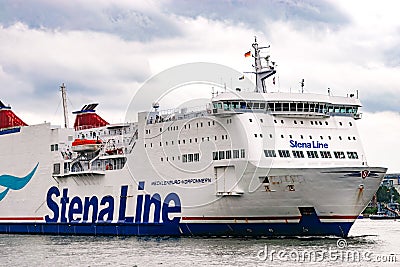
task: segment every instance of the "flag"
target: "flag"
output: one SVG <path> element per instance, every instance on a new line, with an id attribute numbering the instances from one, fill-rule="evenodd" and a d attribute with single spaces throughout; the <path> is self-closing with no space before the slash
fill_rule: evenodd
<path id="1" fill-rule="evenodd" d="M 273 83 L 275 86 L 275 77 L 273 77 Z"/>
<path id="2" fill-rule="evenodd" d="M 239 80 L 243 80 L 244 79 L 244 75 L 240 77 L 239 76 Z"/>
<path id="3" fill-rule="evenodd" d="M 249 51 L 245 53 L 244 56 L 246 57 L 250 57 L 251 55 L 251 51 Z"/>

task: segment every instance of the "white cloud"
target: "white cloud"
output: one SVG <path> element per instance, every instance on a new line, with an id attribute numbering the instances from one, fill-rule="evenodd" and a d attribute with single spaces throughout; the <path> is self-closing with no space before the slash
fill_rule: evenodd
<path id="1" fill-rule="evenodd" d="M 399 136 L 400 130 L 400 114 L 392 112 L 380 112 L 378 113 L 364 113 L 362 118 L 358 123 L 359 131 L 367 157 L 368 163 L 371 166 L 377 166 L 388 167 L 388 173 L 400 172 L 399 156 L 400 146 L 400 140 Z"/>
<path id="2" fill-rule="evenodd" d="M 374 1 L 362 1 L 362 9 L 358 1 L 303 2 L 293 1 L 281 1 L 269 9 L 257 8 L 234 1 L 214 6 L 214 1 L 205 3 L 203 8 L 191 9 L 190 5 L 177 5 L 181 2 L 161 1 L 139 2 L 126 0 L 111 4 L 107 1 L 75 1 L 64 2 L 44 1 L 29 2 L 24 9 L 5 3 L 0 22 L 0 74 L 1 100 L 12 105 L 18 115 L 30 124 L 41 122 L 45 119 L 60 124 L 62 119 L 58 87 L 63 82 L 67 83 L 69 97 L 73 105 L 69 110 L 78 109 L 88 102 L 100 102 L 99 113 L 110 122 L 123 121 L 125 109 L 134 92 L 147 77 L 179 64 L 201 61 L 219 63 L 241 71 L 251 71 L 252 60 L 243 58 L 243 53 L 250 49 L 255 34 L 262 44 L 271 43 L 272 59 L 278 62 L 280 91 L 299 91 L 299 80 L 305 78 L 307 92 L 325 93 L 329 86 L 335 95 L 345 95 L 358 89 L 365 108 L 366 114 L 359 124 L 370 163 L 389 166 L 390 170 L 397 171 L 395 150 L 399 150 L 395 125 L 400 125 L 400 120 L 396 113 L 371 113 L 371 111 L 398 111 L 399 102 L 396 97 L 399 91 L 400 78 L 398 74 L 400 61 L 393 61 L 393 57 L 400 56 L 398 46 L 400 39 L 397 1 L 381 3 Z M 379 146 L 372 142 L 378 129 L 391 131 Z M 34 6 L 38 13 L 27 12 Z M 391 156 L 383 156 L 382 149 Z M 212 9 L 215 13 L 206 13 Z"/>

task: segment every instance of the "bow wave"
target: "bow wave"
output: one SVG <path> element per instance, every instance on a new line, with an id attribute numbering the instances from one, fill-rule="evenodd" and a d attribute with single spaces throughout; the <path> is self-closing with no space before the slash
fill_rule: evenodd
<path id="1" fill-rule="evenodd" d="M 6 187 L 6 189 L 2 192 L 0 192 L 0 201 L 5 197 L 10 189 L 15 190 L 19 190 L 26 186 L 27 184 L 31 179 L 35 173 L 38 167 L 39 163 L 38 162 L 31 172 L 27 175 L 23 177 L 18 177 L 6 174 L 0 176 L 0 186 Z"/>

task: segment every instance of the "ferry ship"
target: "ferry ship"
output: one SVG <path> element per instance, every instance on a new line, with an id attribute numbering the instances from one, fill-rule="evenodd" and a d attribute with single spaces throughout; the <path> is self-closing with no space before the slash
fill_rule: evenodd
<path id="1" fill-rule="evenodd" d="M 88 104 L 76 112 L 74 127 L 57 127 L 47 123 L 28 125 L 8 106 L 0 102 L 0 233 L 88 235 L 215 236 L 335 236 L 346 237 L 353 223 L 372 198 L 386 173 L 386 168 L 369 166 L 356 127 L 356 121 L 361 118 L 359 97 L 352 95 L 344 97 L 305 93 L 267 92 L 265 81 L 276 73 L 275 66 L 261 57 L 261 48 L 256 41 L 252 44 L 255 63 L 256 86 L 254 92 L 236 91 L 224 92 L 212 97 L 208 105 L 201 110 L 180 109 L 163 113 L 156 104 L 151 111 L 138 112 L 137 121 L 111 124 L 96 113 L 97 104 Z M 61 89 L 65 105 L 65 86 Z"/>

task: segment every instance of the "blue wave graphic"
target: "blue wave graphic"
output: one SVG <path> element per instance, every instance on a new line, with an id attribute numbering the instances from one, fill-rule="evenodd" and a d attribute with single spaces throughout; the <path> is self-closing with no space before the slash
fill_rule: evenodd
<path id="1" fill-rule="evenodd" d="M 6 196 L 10 189 L 15 190 L 19 190 L 26 186 L 27 184 L 31 179 L 35 173 L 38 167 L 39 163 L 38 162 L 31 172 L 27 175 L 23 177 L 18 177 L 10 175 L 5 174 L 0 176 L 0 186 L 7 187 L 4 191 L 0 193 L 0 201 Z"/>

